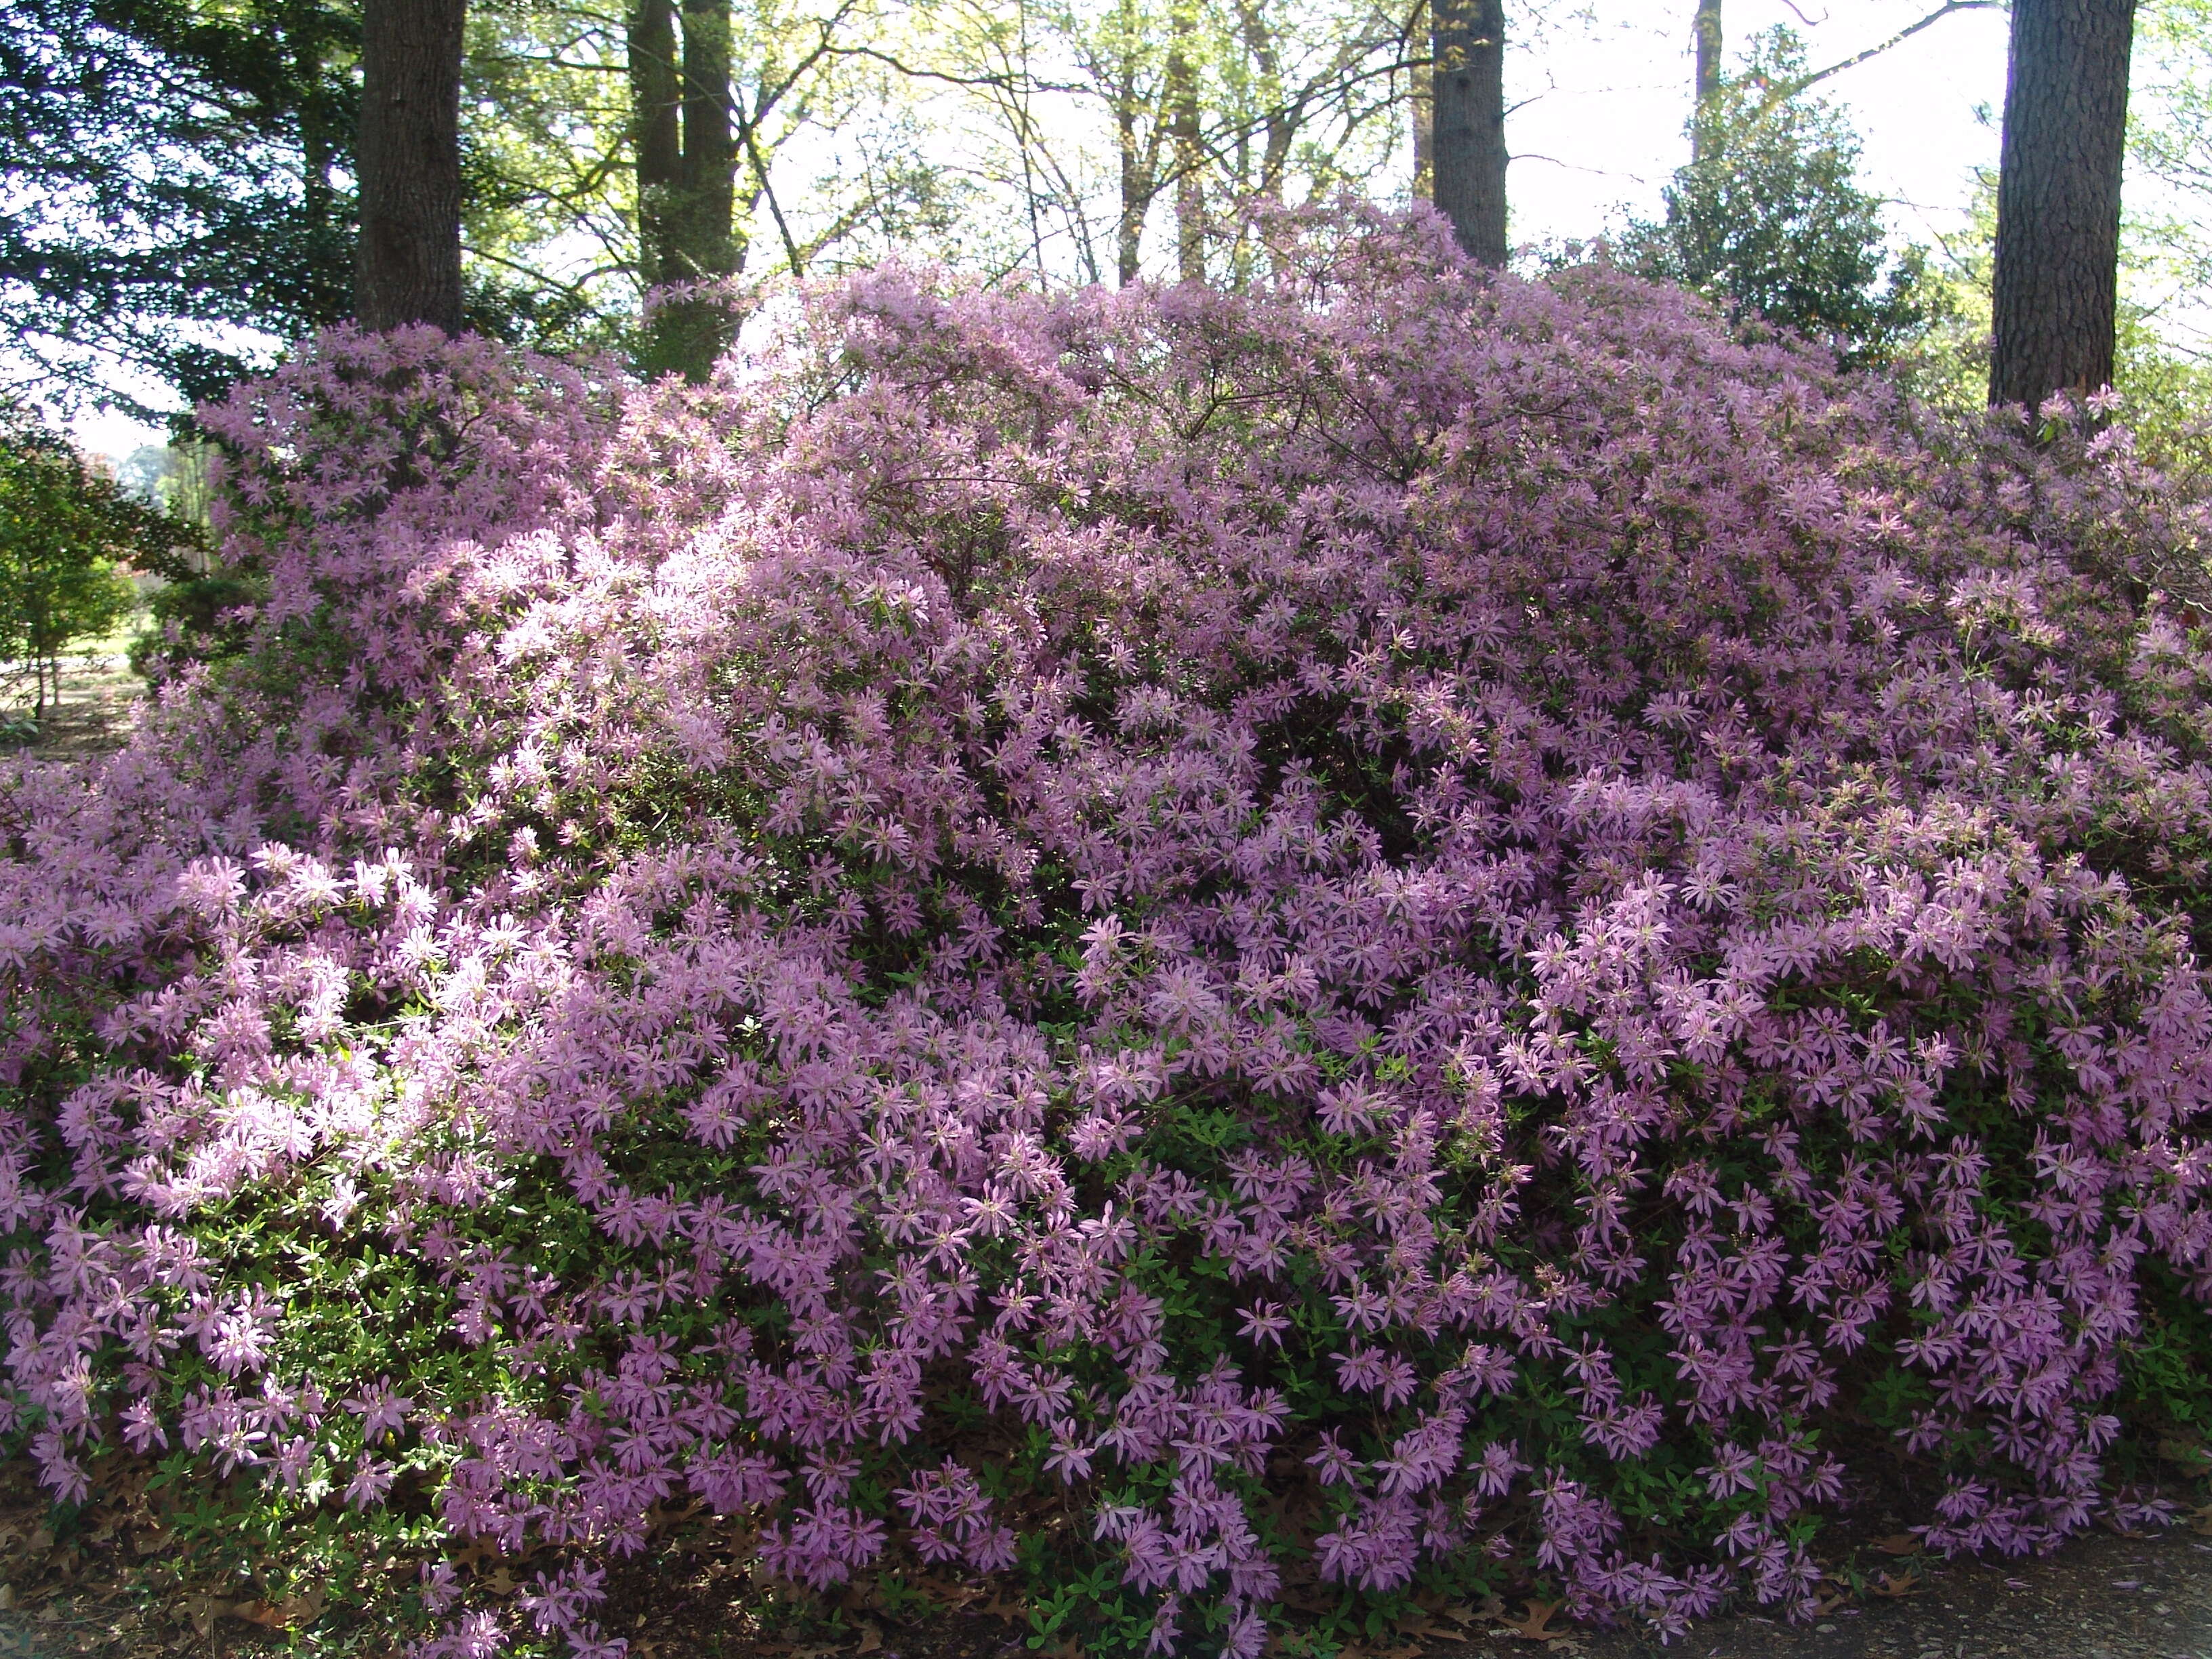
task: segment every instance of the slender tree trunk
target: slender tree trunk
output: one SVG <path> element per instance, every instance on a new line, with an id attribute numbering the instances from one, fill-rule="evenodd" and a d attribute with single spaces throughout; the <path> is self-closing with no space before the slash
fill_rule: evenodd
<path id="1" fill-rule="evenodd" d="M 1162 120 L 1155 119 L 1140 143 L 1139 126 L 1151 102 L 1149 95 L 1140 97 L 1138 60 L 1139 38 L 1133 5 L 1124 0 L 1121 11 L 1123 60 L 1115 90 L 1115 117 L 1119 154 L 1119 202 L 1116 258 L 1117 280 L 1124 288 L 1136 282 L 1140 274 L 1142 234 L 1151 205 L 1160 187 Z"/>
<path id="2" fill-rule="evenodd" d="M 1434 200 L 1434 76 L 1432 63 L 1428 53 L 1419 53 L 1411 42 L 1406 49 L 1416 57 L 1410 73 L 1410 92 L 1413 173 L 1413 193 L 1417 199 Z M 1424 6 L 1415 15 L 1416 41 L 1431 36 L 1427 10 Z"/>
<path id="3" fill-rule="evenodd" d="M 1433 76 L 1432 200 L 1451 224 L 1459 244 L 1470 256 L 1487 266 L 1503 266 L 1507 258 L 1506 173 L 1503 78 L 1504 33 L 1503 0 L 1431 0 Z"/>
<path id="4" fill-rule="evenodd" d="M 1724 36 L 1722 0 L 1698 0 L 1693 24 L 1695 56 L 1694 106 L 1692 125 L 1692 161 L 1704 160 L 1710 152 L 1709 112 L 1720 91 Z"/>
<path id="5" fill-rule="evenodd" d="M 308 221 L 319 231 L 336 219 L 339 204 L 331 174 L 342 160 L 342 134 L 334 133 L 325 100 L 320 95 L 328 21 L 318 7 L 295 0 L 286 9 L 283 29 L 296 82 L 306 94 L 300 113 L 302 155 L 302 205 Z"/>
<path id="6" fill-rule="evenodd" d="M 1166 102 L 1172 129 L 1177 240 L 1177 270 L 1179 281 L 1202 283 L 1206 278 L 1204 175 L 1195 69 L 1190 53 L 1196 24 L 1190 0 L 1176 0 L 1170 21 L 1171 42 L 1166 65 Z"/>
<path id="7" fill-rule="evenodd" d="M 361 221 L 356 268 L 356 312 L 363 327 L 379 330 L 422 321 L 457 334 L 462 323 L 459 114 L 465 0 L 366 0 L 362 9 L 362 97 L 356 159 Z"/>
<path id="8" fill-rule="evenodd" d="M 2038 405 L 2055 390 L 2091 391 L 2111 383 L 2114 364 L 2120 198 L 2135 0 L 2014 0 L 1999 190 L 1993 301 L 1994 348 L 1990 393 L 1992 404 Z"/>
<path id="9" fill-rule="evenodd" d="M 733 124 L 731 0 L 684 0 L 679 10 L 670 0 L 635 0 L 628 44 L 639 195 L 640 275 L 647 288 L 713 283 L 736 274 L 739 263 L 735 218 L 738 149 Z M 652 316 L 640 353 L 640 367 L 650 374 L 677 372 L 694 381 L 705 380 L 734 337 L 735 319 L 723 299 L 705 295 L 663 302 Z M 681 16 L 682 51 L 677 47 L 676 22 Z"/>
<path id="10" fill-rule="evenodd" d="M 672 0 L 636 0 L 629 21 L 627 57 L 631 94 L 641 283 L 649 289 L 668 283 L 676 258 L 674 222 L 681 185 L 682 153 L 676 40 Z"/>
<path id="11" fill-rule="evenodd" d="M 1118 285 L 1127 288 L 1139 275 L 1142 228 L 1150 198 L 1150 185 L 1140 177 L 1134 90 L 1126 76 L 1115 109 L 1119 168 L 1119 208 L 1116 228 L 1116 270 Z"/>
<path id="12" fill-rule="evenodd" d="M 732 0 L 684 0 L 682 9 L 684 33 L 682 125 L 685 227 L 684 259 L 692 279 L 707 280 L 734 275 L 736 264 L 732 222 L 735 193 L 736 151 L 732 121 Z"/>
<path id="13" fill-rule="evenodd" d="M 1255 193 L 1262 197 L 1279 201 L 1294 132 L 1291 118 L 1284 104 L 1285 92 L 1279 52 L 1258 0 L 1240 0 L 1237 8 L 1240 27 L 1256 74 L 1256 89 L 1264 113 L 1264 145 Z"/>

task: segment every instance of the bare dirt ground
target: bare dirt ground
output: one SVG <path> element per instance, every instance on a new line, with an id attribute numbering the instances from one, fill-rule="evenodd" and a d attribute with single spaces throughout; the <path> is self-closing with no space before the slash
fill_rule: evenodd
<path id="1" fill-rule="evenodd" d="M 1445 1608 L 1407 1630 L 1345 1650 L 1342 1659 L 2212 1659 L 2212 1543 L 2179 1528 L 2154 1538 L 2081 1538 L 2051 1558 L 2027 1562 L 1902 1562 L 1871 1595 L 1835 1606 L 1814 1625 L 1793 1626 L 1745 1612 L 1700 1626 L 1668 1648 L 1627 1632 L 1584 1629 L 1522 1602 L 1496 1609 Z M 0 1591 L 0 1659 L 137 1659 L 161 1655 L 381 1654 L 398 1649 L 366 1632 L 281 1631 L 280 1610 L 194 1594 L 151 1595 L 144 1565 L 100 1575 L 94 1559 L 19 1598 L 13 1584 Z M 729 1591 L 695 1583 L 673 1585 L 617 1623 L 631 1638 L 633 1659 L 1031 1659 L 1021 1624 L 980 1612 L 907 1625 L 878 1614 L 847 1620 L 842 1630 L 769 1632 L 733 1609 L 717 1620 Z M 0 1546 L 0 1569 L 21 1576 L 30 1538 L 19 1534 Z"/>
<path id="2" fill-rule="evenodd" d="M 64 662 L 58 699 L 49 704 L 36 725 L 36 735 L 16 735 L 13 721 L 30 720 L 30 711 L 13 698 L 0 702 L 0 740 L 46 758 L 73 759 L 112 750 L 122 744 L 134 720 L 143 685 L 118 653 L 69 659 Z"/>

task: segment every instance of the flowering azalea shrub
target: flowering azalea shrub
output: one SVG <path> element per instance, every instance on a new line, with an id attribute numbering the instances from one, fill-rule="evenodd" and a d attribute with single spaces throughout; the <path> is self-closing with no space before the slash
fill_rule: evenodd
<path id="1" fill-rule="evenodd" d="M 732 1516 L 766 1571 L 808 1588 L 1013 1574 L 1046 1637 L 1249 1657 L 1283 1619 L 1500 1586 L 1674 1632 L 1735 1595 L 1800 1613 L 1820 1580 L 1810 1540 L 1872 1447 L 1914 1459 L 1932 1547 L 2021 1552 L 2157 1506 L 2121 1483 L 2124 1415 L 2187 1419 L 2212 1287 L 2212 1004 L 2196 943 L 2212 848 L 2212 662 L 2157 590 L 2204 544 L 2204 511 L 2092 422 L 1948 426 L 1792 349 L 1739 346 L 1694 302 L 1599 270 L 1529 285 L 1469 268 L 1425 222 L 1291 225 L 1253 292 L 980 293 L 890 270 L 830 289 L 707 386 L 653 386 L 426 334 L 341 336 L 209 417 L 234 453 L 227 551 L 263 588 L 240 655 L 176 666 L 132 746 L 92 769 L 6 774 L 4 1127 L 0 1136 L 10 1432 L 64 1504 L 135 1467 L 301 1547 L 367 1530 L 422 1550 L 431 1655 L 551 1643 L 602 1656 L 605 1571 L 679 1516 Z M 503 1559 L 523 1589 L 501 1601 L 477 1582 Z"/>

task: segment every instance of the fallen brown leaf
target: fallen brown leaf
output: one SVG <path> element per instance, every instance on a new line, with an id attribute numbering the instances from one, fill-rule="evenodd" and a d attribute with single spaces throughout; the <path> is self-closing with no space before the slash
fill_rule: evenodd
<path id="1" fill-rule="evenodd" d="M 1899 1533 L 1873 1540 L 1874 1548 L 1893 1556 L 1903 1556 L 1917 1553 L 1923 1547 L 1923 1539 L 1911 1533 Z"/>
<path id="2" fill-rule="evenodd" d="M 865 1654 L 878 1650 L 883 1647 L 883 1637 L 879 1627 L 872 1621 L 863 1621 L 860 1638 L 854 1648 L 855 1654 Z"/>
<path id="3" fill-rule="evenodd" d="M 1526 1615 L 1519 1621 L 1505 1621 L 1504 1629 L 1525 1639 L 1548 1641 L 1562 1638 L 1569 1633 L 1565 1629 L 1550 1629 L 1549 1623 L 1560 1604 L 1532 1600 L 1528 1602 Z"/>
<path id="4" fill-rule="evenodd" d="M 1914 1593 L 1923 1587 L 1917 1571 L 1907 1570 L 1901 1576 L 1886 1572 L 1881 1575 L 1879 1582 L 1869 1587 L 1875 1595 L 1890 1598 L 1903 1597 Z"/>

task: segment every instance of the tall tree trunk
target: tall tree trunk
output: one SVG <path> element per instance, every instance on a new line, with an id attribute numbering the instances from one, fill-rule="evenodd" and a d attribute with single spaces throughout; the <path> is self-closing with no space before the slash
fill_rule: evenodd
<path id="1" fill-rule="evenodd" d="M 1291 114 L 1285 106 L 1285 90 L 1279 52 L 1258 0 L 1238 0 L 1237 9 L 1240 28 L 1256 72 L 1256 91 L 1263 111 L 1264 143 L 1256 194 L 1273 200 L 1280 200 L 1294 131 Z"/>
<path id="2" fill-rule="evenodd" d="M 686 212 L 684 259 L 693 279 L 708 280 L 734 275 L 737 266 L 732 223 L 736 158 L 732 116 L 732 0 L 683 0 L 684 35 L 682 126 L 684 185 Z"/>
<path id="3" fill-rule="evenodd" d="M 679 10 L 670 0 L 634 0 L 629 47 L 639 199 L 640 275 L 647 288 L 711 283 L 735 274 L 739 267 L 739 241 L 735 227 L 737 151 L 732 110 L 731 0 L 684 0 Z M 678 372 L 694 382 L 706 379 L 734 337 L 735 319 L 726 301 L 712 295 L 671 301 L 658 306 L 645 333 L 639 364 L 648 374 Z M 681 16 L 682 51 L 677 47 L 676 22 Z"/>
<path id="4" fill-rule="evenodd" d="M 1114 88 L 1114 112 L 1118 147 L 1119 197 L 1116 231 L 1116 268 L 1118 283 L 1124 288 L 1136 282 L 1140 273 L 1142 234 L 1152 202 L 1160 188 L 1162 121 L 1154 120 L 1141 143 L 1139 136 L 1139 123 L 1152 103 L 1150 94 L 1140 94 L 1139 61 L 1142 33 L 1133 0 L 1121 0 L 1117 18 L 1121 64 Z"/>
<path id="5" fill-rule="evenodd" d="M 1413 166 L 1413 193 L 1416 198 L 1434 200 L 1433 155 L 1434 142 L 1434 76 L 1432 63 L 1428 54 L 1418 53 L 1410 41 L 1406 50 L 1415 58 L 1410 73 Z M 1426 6 L 1415 11 L 1415 41 L 1431 33 Z"/>
<path id="6" fill-rule="evenodd" d="M 380 330 L 423 321 L 457 334 L 462 321 L 459 114 L 465 0 L 366 0 L 362 9 L 362 95 L 356 159 L 361 223 L 356 266 L 356 313 L 363 327 Z"/>
<path id="7" fill-rule="evenodd" d="M 1431 0 L 1433 113 L 1432 166 L 1434 204 L 1451 224 L 1459 244 L 1474 258 L 1487 266 L 1502 266 L 1507 258 L 1506 172 L 1508 157 L 1504 144 L 1503 70 L 1504 26 L 1503 0 Z"/>
<path id="8" fill-rule="evenodd" d="M 676 39 L 672 0 L 636 0 L 629 21 L 627 57 L 631 95 L 641 283 L 649 289 L 669 283 L 677 256 L 674 225 L 681 187 L 682 152 Z"/>
<path id="9" fill-rule="evenodd" d="M 1142 228 L 1151 195 L 1149 182 L 1140 176 L 1136 126 L 1138 116 L 1131 76 L 1125 76 L 1115 108 L 1119 169 L 1119 208 L 1116 228 L 1116 271 L 1118 285 L 1125 288 L 1134 283 L 1139 275 Z"/>
<path id="10" fill-rule="evenodd" d="M 2114 364 L 2120 198 L 2135 0 L 2013 0 L 2007 98 L 2003 121 L 1993 298 L 1994 345 L 1990 394 L 1992 404 L 2037 405 L 2057 389 L 2090 391 L 2111 383 Z"/>
<path id="11" fill-rule="evenodd" d="M 1177 240 L 1177 274 L 1180 281 L 1202 283 L 1206 277 L 1203 163 L 1195 67 L 1192 57 L 1195 23 L 1191 0 L 1176 0 L 1170 20 L 1170 45 L 1166 66 L 1165 100 L 1172 130 Z"/>
<path id="12" fill-rule="evenodd" d="M 1722 0 L 1698 0 L 1693 23 L 1695 56 L 1694 106 L 1692 125 L 1692 161 L 1705 160 L 1711 150 L 1710 112 L 1720 91 L 1724 36 Z"/>

